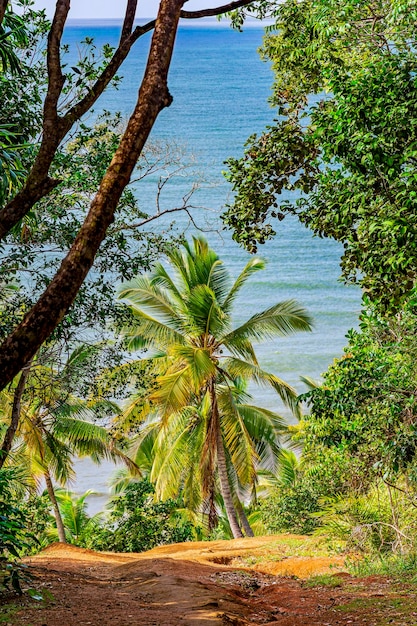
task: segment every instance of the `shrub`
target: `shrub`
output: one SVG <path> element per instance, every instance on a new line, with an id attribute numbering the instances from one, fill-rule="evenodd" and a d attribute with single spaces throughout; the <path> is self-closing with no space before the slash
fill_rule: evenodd
<path id="1" fill-rule="evenodd" d="M 180 512 L 181 502 L 172 500 L 153 502 L 154 487 L 147 479 L 129 484 L 121 495 L 114 498 L 113 504 L 108 523 L 101 527 L 97 527 L 89 539 L 84 538 L 84 546 L 100 550 L 109 550 L 119 552 L 142 552 L 159 545 L 193 540 L 194 528 L 191 522 L 184 519 Z"/>

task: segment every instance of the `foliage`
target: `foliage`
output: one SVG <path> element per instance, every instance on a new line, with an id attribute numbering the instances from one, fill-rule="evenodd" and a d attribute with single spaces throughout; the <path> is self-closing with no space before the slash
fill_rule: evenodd
<path id="1" fill-rule="evenodd" d="M 100 180 L 110 162 L 123 130 L 121 116 L 104 113 L 92 127 L 81 123 L 76 133 L 57 154 L 50 173 L 62 184 L 37 205 L 36 212 L 29 213 L 20 225 L 13 230 L 0 248 L 1 269 L 0 279 L 6 283 L 14 282 L 20 287 L 8 301 L 7 314 L 0 319 L 0 333 L 4 338 L 33 304 L 48 284 L 62 261 L 62 256 L 72 244 L 86 214 Z M 101 339 L 109 334 L 109 327 L 123 316 L 123 311 L 114 300 L 115 286 L 120 280 L 129 280 L 140 271 L 149 269 L 152 262 L 160 256 L 168 239 L 176 241 L 172 234 L 147 230 L 145 225 L 150 215 L 141 208 L 131 186 L 125 189 L 120 199 L 115 221 L 108 231 L 106 241 L 99 250 L 92 270 L 83 285 L 71 310 L 64 319 L 52 338 L 73 343 L 83 337 L 87 329 L 90 338 Z M 148 146 L 134 173 L 134 183 L 150 176 L 165 176 L 168 183 L 174 170 L 185 169 L 184 153 L 177 147 L 158 142 Z"/>
<path id="2" fill-rule="evenodd" d="M 349 494 L 325 498 L 321 498 L 320 509 L 315 515 L 320 524 L 319 533 L 324 535 L 347 541 L 347 548 L 356 553 L 360 552 L 369 553 L 375 552 L 388 553 L 402 552 L 411 547 L 416 538 L 415 533 L 415 528 L 405 528 L 405 518 L 410 511 L 410 506 L 404 508 L 404 501 L 401 502 L 403 510 L 400 512 L 397 502 L 393 520 L 393 511 L 386 485 L 376 483 L 364 494 Z M 398 523 L 401 527 L 394 525 Z M 404 531 L 410 534 L 405 535 Z"/>
<path id="3" fill-rule="evenodd" d="M 35 554 L 51 543 L 51 530 L 55 525 L 55 521 L 51 511 L 51 503 L 47 493 L 39 494 L 31 492 L 19 504 L 25 518 L 26 538 L 26 546 L 22 554 L 25 555 Z"/>
<path id="4" fill-rule="evenodd" d="M 324 375 L 322 386 L 314 386 L 300 398 L 310 404 L 311 414 L 306 414 L 294 437 L 303 444 L 303 455 L 298 467 L 293 458 L 284 459 L 281 475 L 269 480 L 270 497 L 261 507 L 264 522 L 273 530 L 285 529 L 301 531 L 303 522 L 307 531 L 316 527 L 318 532 L 345 540 L 353 550 L 406 553 L 415 550 L 417 539 L 415 520 L 416 483 L 415 476 L 415 408 L 416 364 L 415 315 L 407 310 L 393 318 L 381 317 L 372 307 L 361 315 L 361 330 L 348 333 L 349 343 L 342 358 L 336 360 Z"/>
<path id="5" fill-rule="evenodd" d="M 99 361 L 100 346 L 80 346 L 69 355 L 60 353 L 58 345 L 46 350 L 32 363 L 21 404 L 20 417 L 13 449 L 13 462 L 29 465 L 32 476 L 39 477 L 50 471 L 58 482 L 65 483 L 74 476 L 73 465 L 75 455 L 80 457 L 89 456 L 97 463 L 104 458 L 115 461 L 120 460 L 128 464 L 134 472 L 134 466 L 115 443 L 107 427 L 94 423 L 95 413 L 102 414 L 104 409 L 113 413 L 118 409 L 116 404 L 100 400 L 97 413 L 95 403 L 82 397 L 82 393 L 88 386 L 87 375 L 91 366 L 93 376 L 96 370 L 96 361 Z M 0 432 L 5 428 L 9 421 L 14 392 L 14 386 L 0 393 Z"/>
<path id="6" fill-rule="evenodd" d="M 414 15 L 417 10 L 411 1 L 404 12 L 399 3 L 378 0 L 374 3 L 326 0 L 298 2 L 291 0 L 279 6 L 275 28 L 266 37 L 263 54 L 272 61 L 275 77 L 273 101 L 280 117 L 263 135 L 250 137 L 242 160 L 230 159 L 228 176 L 237 195 L 223 218 L 234 231 L 234 237 L 251 251 L 275 234 L 276 225 L 288 214 L 294 214 L 317 235 L 343 242 L 342 273 L 346 280 L 359 283 L 384 312 L 397 310 L 405 300 L 415 297 L 413 290 L 417 268 L 417 250 L 414 237 L 417 193 L 416 155 L 417 97 Z"/>
<path id="7" fill-rule="evenodd" d="M 275 495 L 273 495 L 266 500 L 261 500 L 261 512 L 262 520 L 269 532 L 273 533 L 288 532 L 292 532 L 302 534 L 308 534 L 318 527 L 318 523 L 311 515 L 320 510 L 319 500 L 319 496 L 310 486 L 302 484 L 287 487 L 276 491 Z"/>
<path id="8" fill-rule="evenodd" d="M 363 558 L 347 560 L 348 567 L 352 574 L 361 578 L 378 575 L 379 576 L 389 576 L 390 578 L 397 579 L 402 585 L 406 579 L 416 584 L 417 580 L 417 554 L 412 552 L 404 555 L 398 554 L 388 554 L 368 555 Z"/>
<path id="9" fill-rule="evenodd" d="M 22 579 L 25 579 L 22 569 L 18 563 L 14 563 L 28 547 L 27 539 L 26 518 L 22 510 L 13 503 L 12 492 L 12 486 L 13 482 L 19 479 L 18 472 L 14 468 L 9 469 L 0 469 L 0 581 L 0 593 L 4 590 L 14 589 L 18 594 L 22 593 L 21 586 Z"/>
<path id="10" fill-rule="evenodd" d="M 77 65 L 64 64 L 65 48 L 62 44 L 62 37 L 70 6 L 65 0 L 57 0 L 53 22 L 45 24 L 43 35 L 48 35 L 39 47 L 29 37 L 28 56 L 32 57 L 34 49 L 43 52 L 40 73 L 28 89 L 30 103 L 35 105 L 39 136 L 39 145 L 27 158 L 27 177 L 19 190 L 14 190 L 8 202 L 0 211 L 0 237 L 4 238 L 21 228 L 23 220 L 37 215 L 36 205 L 61 184 L 59 179 L 51 177 L 60 147 L 65 144 L 71 131 L 92 108 L 104 91 L 116 77 L 119 69 L 138 38 L 155 29 L 157 35 L 151 39 L 146 71 L 139 86 L 139 96 L 123 134 L 115 147 L 111 161 L 95 187 L 92 199 L 68 250 L 64 252 L 61 260 L 44 279 L 46 288 L 38 292 L 25 309 L 24 321 L 6 332 L 1 348 L 0 368 L 2 384 L 6 386 L 33 357 L 41 346 L 52 334 L 68 312 L 91 268 L 100 246 L 106 247 L 105 241 L 114 222 L 121 195 L 134 174 L 134 169 L 160 112 L 173 102 L 167 83 L 174 44 L 182 7 L 183 0 L 160 0 L 157 18 L 144 25 L 135 25 L 136 2 L 127 3 L 118 45 L 113 51 L 107 44 L 99 57 L 93 40 L 88 36 L 84 42 L 88 49 Z M 30 127 L 31 116 L 25 117 L 25 110 L 16 105 L 13 81 L 9 81 L 7 104 L 13 103 L 15 111 L 23 122 L 23 127 Z M 28 9 L 25 15 L 30 23 L 32 0 L 17 0 L 18 4 Z M 185 195 L 181 206 L 171 210 L 189 210 L 190 193 Z M 160 217 L 159 205 L 154 215 L 146 221 Z M 202 13 L 194 12 L 190 15 L 186 12 L 185 17 L 199 17 Z M 15 321 L 21 321 L 21 315 L 15 315 Z M 64 197 L 67 189 L 60 187 Z M 22 271 L 22 265 L 15 270 Z"/>
<path id="11" fill-rule="evenodd" d="M 120 552 L 141 552 L 151 549 L 155 546 L 192 540 L 194 535 L 193 525 L 188 521 L 184 520 L 178 510 L 182 505 L 181 501 L 169 499 L 163 502 L 153 502 L 154 488 L 147 478 L 140 481 L 128 484 L 123 493 L 113 498 L 109 521 L 104 527 L 95 529 L 94 533 L 84 537 L 83 542 L 86 547 L 101 550 L 110 550 Z"/>
<path id="12" fill-rule="evenodd" d="M 102 518 L 101 512 L 91 517 L 87 514 L 87 504 L 85 499 L 94 492 L 90 490 L 81 495 L 77 495 L 67 490 L 61 489 L 56 489 L 56 496 L 59 506 L 65 530 L 66 538 L 67 542 L 76 545 L 83 545 L 85 538 L 89 537 L 91 533 L 94 533 Z M 48 528 L 47 535 L 49 541 L 58 541 L 58 534 L 56 528 Z"/>
<path id="13" fill-rule="evenodd" d="M 415 423 L 416 400 L 415 396 L 416 370 L 415 315 L 404 312 L 392 320 L 382 318 L 371 312 L 362 314 L 360 331 L 349 331 L 349 343 L 342 358 L 336 360 L 325 374 L 323 386 L 312 390 L 303 396 L 311 408 L 311 414 L 305 418 L 305 433 L 306 449 L 326 450 L 332 449 L 350 459 L 357 468 L 364 487 L 375 475 L 391 480 L 406 472 L 413 481 L 417 441 Z M 354 470 L 350 478 L 354 481 Z"/>

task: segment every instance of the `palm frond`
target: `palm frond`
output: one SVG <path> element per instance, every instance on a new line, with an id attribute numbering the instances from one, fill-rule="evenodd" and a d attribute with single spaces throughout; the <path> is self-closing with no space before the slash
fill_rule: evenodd
<path id="1" fill-rule="evenodd" d="M 138 276 L 121 286 L 118 292 L 118 299 L 127 303 L 131 308 L 133 312 L 148 311 L 148 314 L 176 329 L 181 328 L 182 322 L 181 316 L 178 313 L 178 307 L 171 301 L 168 291 L 160 287 L 156 282 L 152 282 L 151 274 L 144 276 Z"/>
<path id="2" fill-rule="evenodd" d="M 280 436 L 287 430 L 284 418 L 273 412 L 256 406 L 244 404 L 236 406 L 243 420 L 248 433 L 254 446 L 258 459 L 258 466 L 272 470 L 276 469 L 280 456 L 282 450 L 280 440 Z"/>
<path id="3" fill-rule="evenodd" d="M 184 346 L 176 344 L 170 347 L 170 356 L 188 366 L 190 372 L 193 385 L 193 390 L 198 390 L 205 386 L 207 380 L 215 375 L 216 371 L 216 365 L 214 361 L 211 357 L 208 349 L 192 346 Z"/>
<path id="4" fill-rule="evenodd" d="M 224 392 L 219 398 L 219 406 L 221 417 L 220 423 L 226 451 L 229 455 L 235 471 L 241 484 L 246 485 L 252 483 L 255 477 L 255 464 L 257 457 L 252 441 L 245 424 L 244 420 L 235 403 L 232 395 L 230 392 L 227 399 Z"/>
<path id="5" fill-rule="evenodd" d="M 309 390 L 312 390 L 321 387 L 322 383 L 318 381 L 317 381 L 312 378 L 308 376 L 300 376 L 300 380 L 307 386 Z"/>
<path id="6" fill-rule="evenodd" d="M 183 334 L 157 319 L 153 318 L 142 311 L 135 311 L 136 322 L 135 326 L 131 326 L 124 329 L 124 334 L 128 341 L 129 350 L 140 350 L 146 348 L 152 348 L 163 349 L 172 342 L 185 343 L 185 338 Z"/>
<path id="7" fill-rule="evenodd" d="M 191 381 L 192 377 L 190 365 L 179 370 L 165 375 L 158 378 L 158 388 L 150 395 L 150 402 L 157 404 L 161 411 L 161 414 L 166 417 L 176 412 L 188 404 L 192 392 Z"/>
<path id="8" fill-rule="evenodd" d="M 246 380 L 252 380 L 257 384 L 264 387 L 267 386 L 273 388 L 277 393 L 286 406 L 290 407 L 296 417 L 300 417 L 300 407 L 297 398 L 297 392 L 292 386 L 273 374 L 266 372 L 259 367 L 245 361 L 232 357 L 228 357 L 225 361 L 223 366 L 232 378 L 240 377 Z"/>
<path id="9" fill-rule="evenodd" d="M 256 272 L 265 268 L 265 261 L 259 258 L 251 258 L 246 265 L 234 283 L 223 302 L 221 304 L 222 308 L 226 313 L 230 313 L 233 305 L 238 294 L 240 290 L 249 278 Z"/>
<path id="10" fill-rule="evenodd" d="M 260 341 L 274 338 L 278 336 L 286 336 L 295 332 L 304 331 L 310 331 L 312 328 L 312 320 L 305 310 L 295 300 L 289 300 L 277 304 L 262 312 L 256 314 L 239 327 L 233 330 L 220 340 L 225 346 L 230 347 L 243 339 L 254 341 Z"/>
<path id="11" fill-rule="evenodd" d="M 183 295 L 177 286 L 172 278 L 168 273 L 164 266 L 160 263 L 156 263 L 153 269 L 152 274 L 152 284 L 158 285 L 165 289 L 170 294 L 170 298 L 173 299 L 175 298 L 176 303 L 181 303 L 183 299 Z"/>
<path id="12" fill-rule="evenodd" d="M 215 337 L 224 332 L 230 326 L 230 319 L 225 314 L 218 303 L 216 296 L 212 288 L 206 285 L 197 285 L 189 292 L 184 301 L 187 308 L 187 332 L 197 337 L 201 335 L 207 336 L 211 335 Z"/>

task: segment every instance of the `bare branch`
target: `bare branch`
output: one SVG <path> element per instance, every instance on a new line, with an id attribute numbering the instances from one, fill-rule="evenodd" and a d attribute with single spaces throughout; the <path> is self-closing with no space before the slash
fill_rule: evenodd
<path id="1" fill-rule="evenodd" d="M 197 19 L 205 17 L 216 16 L 220 15 L 251 4 L 254 4 L 254 0 L 236 0 L 236 1 L 214 8 L 205 9 L 197 11 L 181 11 L 180 17 L 186 19 Z"/>
<path id="2" fill-rule="evenodd" d="M 55 134 L 55 127 L 57 123 L 58 114 L 57 109 L 59 100 L 65 80 L 62 72 L 60 54 L 60 48 L 63 31 L 70 7 L 70 0 L 58 0 L 50 31 L 48 36 L 47 59 L 48 81 L 48 89 L 44 105 L 44 121 L 43 130 L 44 134 Z"/>
<path id="3" fill-rule="evenodd" d="M 44 109 L 45 113 L 43 137 L 37 157 L 22 189 L 0 212 L 0 240 L 27 214 L 37 201 L 48 194 L 59 183 L 48 178 L 49 169 L 58 147 L 71 128 L 95 103 L 114 77 L 136 41 L 142 36 L 155 28 L 156 21 L 152 20 L 130 32 L 133 26 L 137 0 L 128 0 L 120 43 L 112 58 L 88 93 L 62 117 L 57 116 L 57 108 L 58 100 L 62 90 L 63 79 L 60 61 L 59 47 L 66 18 L 69 8 L 69 0 L 58 0 L 48 45 L 48 61 L 49 87 Z M 216 8 L 197 11 L 181 11 L 181 17 L 188 19 L 217 15 L 245 6 L 253 4 L 253 0 L 238 0 Z"/>
<path id="4" fill-rule="evenodd" d="M 129 53 L 132 46 L 140 37 L 154 29 L 156 20 L 152 20 L 145 25 L 136 27 L 132 33 L 124 40 L 120 44 L 112 58 L 95 83 L 84 97 L 67 112 L 63 118 L 69 127 L 66 133 L 76 120 L 78 120 L 94 104 L 114 77 L 116 73 Z"/>
<path id="5" fill-rule="evenodd" d="M 124 41 L 132 32 L 132 30 L 136 13 L 137 5 L 137 0 L 128 0 L 126 11 L 120 39 L 120 42 Z"/>
<path id="6" fill-rule="evenodd" d="M 0 25 L 2 22 L 8 5 L 8 0 L 0 0 Z"/>

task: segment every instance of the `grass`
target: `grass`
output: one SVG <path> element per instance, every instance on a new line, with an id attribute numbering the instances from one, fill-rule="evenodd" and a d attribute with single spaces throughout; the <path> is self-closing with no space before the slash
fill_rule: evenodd
<path id="1" fill-rule="evenodd" d="M 372 619 L 372 621 L 367 621 L 368 626 L 391 626 L 394 624 L 398 626 L 415 626 L 417 619 L 417 598 L 404 593 L 400 596 L 389 593 L 383 597 L 366 597 L 354 599 L 343 605 L 340 605 L 334 610 L 348 616 L 353 613 L 356 619 L 362 615 L 366 615 L 368 620 Z"/>
<path id="2" fill-rule="evenodd" d="M 274 538 L 260 550 L 256 550 L 256 554 L 252 554 L 242 555 L 238 560 L 240 565 L 245 566 L 252 566 L 260 563 L 281 561 L 289 557 L 327 557 L 342 553 L 345 547 L 345 542 L 336 540 L 329 540 L 329 538 L 316 536 L 281 535 L 279 539 Z"/>
<path id="3" fill-rule="evenodd" d="M 13 615 L 17 613 L 22 607 L 13 603 L 8 604 L 1 606 L 0 602 L 0 624 L 9 624 L 13 617 Z"/>
<path id="4" fill-rule="evenodd" d="M 404 578 L 409 582 L 417 584 L 417 554 L 408 554 L 406 555 L 372 555 L 366 556 L 362 559 L 357 559 L 353 561 L 347 560 L 347 565 L 350 572 L 355 576 L 360 577 L 364 577 L 376 575 L 387 576 L 404 580 Z"/>
<path id="5" fill-rule="evenodd" d="M 312 576 L 303 582 L 303 587 L 310 588 L 324 587 L 331 588 L 341 587 L 343 584 L 343 579 L 333 574 L 323 574 Z"/>

